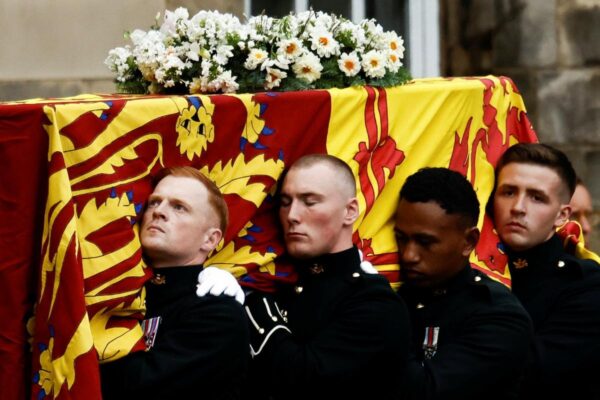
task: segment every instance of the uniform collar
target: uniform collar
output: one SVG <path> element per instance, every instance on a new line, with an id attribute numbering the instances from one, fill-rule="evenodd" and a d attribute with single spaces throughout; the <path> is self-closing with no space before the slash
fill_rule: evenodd
<path id="1" fill-rule="evenodd" d="M 147 301 L 154 303 L 170 301 L 174 298 L 190 293 L 194 293 L 197 282 L 198 275 L 203 269 L 203 265 L 191 265 L 187 266 L 182 266 L 162 268 L 154 270 L 154 277 L 148 281 L 146 285 L 148 296 Z"/>
<path id="2" fill-rule="evenodd" d="M 360 257 L 357 248 L 353 246 L 346 250 L 339 252 L 325 254 L 311 259 L 303 260 L 297 265 L 301 268 L 299 272 L 302 278 L 308 278 L 324 276 L 351 274 L 360 270 Z"/>
<path id="3" fill-rule="evenodd" d="M 450 293 L 462 291 L 468 285 L 479 281 L 474 281 L 473 276 L 474 273 L 468 262 L 463 269 L 454 276 L 446 281 L 443 285 L 435 288 L 421 288 L 413 286 L 409 284 L 403 284 L 401 290 L 419 298 L 424 299 L 444 296 Z"/>
<path id="4" fill-rule="evenodd" d="M 557 235 L 553 235 L 549 240 L 525 251 L 518 252 L 506 247 L 506 253 L 509 259 L 509 267 L 511 274 L 525 273 L 527 271 L 535 271 L 538 273 L 543 273 L 543 271 L 553 271 L 556 267 L 561 268 L 566 264 L 561 258 L 564 253 L 564 249 L 561 240 Z"/>

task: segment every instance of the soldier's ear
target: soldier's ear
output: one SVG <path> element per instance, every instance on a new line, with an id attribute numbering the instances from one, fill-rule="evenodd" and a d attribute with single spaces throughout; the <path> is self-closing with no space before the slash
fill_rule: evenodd
<path id="1" fill-rule="evenodd" d="M 562 204 L 555 220 L 554 227 L 555 228 L 557 228 L 563 225 L 568 221 L 572 211 L 571 206 L 568 204 Z"/>
<path id="2" fill-rule="evenodd" d="M 462 256 L 469 257 L 472 252 L 475 248 L 479 240 L 480 232 L 478 228 L 476 226 L 470 227 L 466 229 L 464 233 L 465 237 L 465 244 L 462 252 Z"/>
<path id="3" fill-rule="evenodd" d="M 359 215 L 359 206 L 358 201 L 356 197 L 352 197 L 346 204 L 346 213 L 344 219 L 344 225 L 353 225 L 356 220 L 358 219 Z"/>
<path id="4" fill-rule="evenodd" d="M 222 231 L 218 228 L 209 228 L 204 235 L 201 245 L 201 250 L 208 253 L 215 249 L 223 236 Z"/>

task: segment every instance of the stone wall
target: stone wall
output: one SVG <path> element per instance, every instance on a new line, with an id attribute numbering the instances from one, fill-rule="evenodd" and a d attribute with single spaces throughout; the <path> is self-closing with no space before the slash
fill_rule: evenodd
<path id="1" fill-rule="evenodd" d="M 600 101 L 600 0 L 442 0 L 443 74 L 449 76 L 476 75 L 492 74 L 512 77 L 523 95 L 531 121 L 538 134 L 540 141 L 559 147 L 569 155 L 578 173 L 587 184 L 594 200 L 594 208 L 596 215 L 600 214 Z M 600 234 L 597 226 L 590 244 L 593 249 L 600 250 Z"/>

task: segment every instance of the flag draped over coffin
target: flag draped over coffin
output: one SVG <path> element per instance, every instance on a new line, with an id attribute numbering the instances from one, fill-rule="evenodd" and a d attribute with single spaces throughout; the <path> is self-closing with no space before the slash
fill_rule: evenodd
<path id="1" fill-rule="evenodd" d="M 212 178 L 224 193 L 230 212 L 230 224 L 219 248 L 206 262 L 231 271 L 247 286 L 262 290 L 273 290 L 275 282 L 294 282 L 294 269 L 277 258 L 284 252 L 277 220 L 275 197 L 279 175 L 296 159 L 307 153 L 328 153 L 345 160 L 356 174 L 361 214 L 355 226 L 354 242 L 394 287 L 399 280 L 393 219 L 399 191 L 406 177 L 425 166 L 449 167 L 464 174 L 473 184 L 483 208 L 493 187 L 493 168 L 501 153 L 512 144 L 537 140 L 527 118 L 522 98 L 508 78 L 486 78 L 420 80 L 401 87 L 383 89 L 369 87 L 300 92 L 205 96 L 87 96 L 42 104 L 48 141 L 48 195 L 44 213 L 41 262 L 33 338 L 33 398 L 100 398 L 98 365 L 142 349 L 143 284 L 152 273 L 143 262 L 137 230 L 153 175 L 164 166 L 191 165 Z M 506 262 L 488 218 L 482 215 L 479 222 L 483 232 L 481 241 L 471 260 L 474 266 L 509 284 Z"/>

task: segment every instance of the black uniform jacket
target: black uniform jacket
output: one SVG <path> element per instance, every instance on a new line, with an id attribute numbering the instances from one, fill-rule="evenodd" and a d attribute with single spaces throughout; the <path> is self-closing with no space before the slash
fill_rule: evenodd
<path id="1" fill-rule="evenodd" d="M 523 398 L 600 399 L 600 269 L 598 264 L 590 260 L 582 260 L 566 253 L 557 235 L 546 242 L 523 253 L 508 251 L 513 290 L 531 316 L 534 326 L 534 340 L 531 353 L 531 357 L 523 387 Z"/>
<path id="2" fill-rule="evenodd" d="M 519 381 L 526 361 L 531 335 L 531 323 L 527 313 L 506 287 L 467 265 L 460 273 L 449 281 L 446 286 L 436 289 L 421 289 L 404 284 L 399 291 L 409 310 L 413 331 L 413 357 L 402 380 L 402 399 L 509 399 L 517 397 Z"/>
<path id="3" fill-rule="evenodd" d="M 252 372 L 260 371 L 263 390 L 272 391 L 279 399 L 389 399 L 397 384 L 398 369 L 404 364 L 408 354 L 409 325 L 406 308 L 402 301 L 392 290 L 388 281 L 383 276 L 366 274 L 361 270 L 359 254 L 355 247 L 341 252 L 326 255 L 299 265 L 300 278 L 297 285 L 283 292 L 278 302 L 287 310 L 291 334 L 284 330 L 275 331 L 272 341 L 254 361 Z"/>
<path id="4" fill-rule="evenodd" d="M 147 310 L 146 319 L 161 316 L 153 347 L 147 352 L 135 352 L 119 360 L 101 365 L 102 391 L 105 399 L 127 398 L 154 399 L 179 399 L 188 398 L 211 399 L 234 399 L 240 397 L 241 384 L 247 369 L 249 338 L 246 316 L 241 306 L 232 297 L 208 295 L 200 298 L 195 294 L 198 273 L 202 270 L 202 266 L 187 266 L 160 269 L 160 273 L 165 279 L 164 284 L 147 283 Z"/>

